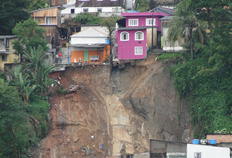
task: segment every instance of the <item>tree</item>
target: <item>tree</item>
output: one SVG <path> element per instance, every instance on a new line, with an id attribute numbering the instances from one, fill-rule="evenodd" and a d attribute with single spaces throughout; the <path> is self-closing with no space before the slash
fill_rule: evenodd
<path id="1" fill-rule="evenodd" d="M 173 28 L 172 37 L 179 36 L 187 28 L 192 30 L 192 37 L 191 35 L 193 49 L 195 54 L 191 60 L 188 58 L 174 67 L 172 72 L 175 79 L 176 86 L 181 96 L 187 99 L 190 103 L 191 115 L 195 136 L 199 137 L 203 137 L 208 133 L 232 133 L 231 117 L 232 113 L 232 105 L 231 96 L 232 86 L 230 83 L 232 79 L 232 58 L 231 32 L 232 25 L 231 16 L 232 12 L 229 8 L 231 7 L 231 2 L 227 1 L 213 0 L 215 1 L 207 0 L 203 1 L 199 0 L 184 0 L 177 6 L 177 18 L 179 25 L 175 25 L 176 30 Z M 200 28 L 203 33 L 208 33 L 203 36 L 205 39 L 203 43 L 199 42 L 198 36 Z M 191 49 L 186 51 L 191 53 Z"/>
<path id="2" fill-rule="evenodd" d="M 28 102 L 30 98 L 30 95 L 34 92 L 39 93 L 39 95 L 43 94 L 51 83 L 51 81 L 48 77 L 49 73 L 52 71 L 53 67 L 50 66 L 45 63 L 46 57 L 46 53 L 47 49 L 48 49 L 46 40 L 44 38 L 43 34 L 44 30 L 40 27 L 37 24 L 34 20 L 30 19 L 26 20 L 26 21 L 18 23 L 14 29 L 13 28 L 13 32 L 17 35 L 18 39 L 14 44 L 14 47 L 16 50 L 21 56 L 21 60 L 23 61 L 22 66 L 21 75 L 20 73 L 15 76 L 17 82 L 19 83 L 15 85 L 19 85 L 24 84 L 18 88 L 25 92 L 21 94 L 25 94 L 23 95 L 24 101 Z M 24 87 L 25 89 L 22 88 Z M 30 91 L 28 90 L 31 89 Z"/>
<path id="3" fill-rule="evenodd" d="M 48 4 L 48 0 L 31 0 L 29 7 L 28 5 L 28 10 L 34 10 L 42 8 L 45 8 L 49 6 Z"/>
<path id="4" fill-rule="evenodd" d="M 173 42 L 174 42 L 180 39 L 184 39 L 185 41 L 186 46 L 190 51 L 191 56 L 192 60 L 194 58 L 194 54 L 195 48 L 194 43 L 199 43 L 204 44 L 204 43 L 206 39 L 206 34 L 207 24 L 204 22 L 199 20 L 195 15 L 191 7 L 191 0 L 184 0 L 177 5 L 177 9 L 175 17 L 173 18 L 169 26 L 169 39 Z"/>
<path id="5" fill-rule="evenodd" d="M 29 77 L 31 82 L 32 82 L 32 85 L 36 87 L 36 91 L 40 94 L 38 95 L 43 95 L 47 94 L 47 89 L 53 82 L 53 80 L 48 77 L 49 73 L 51 73 L 54 67 L 46 63 L 45 64 L 46 56 L 46 55 L 42 47 L 38 47 L 37 49 L 33 48 L 31 48 L 24 53 L 25 59 L 25 63 L 24 61 L 23 66 L 25 74 L 28 74 Z"/>
<path id="6" fill-rule="evenodd" d="M 36 85 L 33 85 L 31 81 L 29 79 L 29 75 L 24 73 L 22 73 L 22 71 L 21 67 L 18 67 L 14 70 L 13 75 L 13 85 L 18 88 L 19 93 L 23 100 L 25 104 L 28 104 L 31 98 L 31 96 L 35 90 L 36 89 Z"/>
<path id="7" fill-rule="evenodd" d="M 35 135 L 33 131 L 29 125 L 29 123 L 27 119 L 27 115 L 24 110 L 22 104 L 20 97 L 16 88 L 12 86 L 9 86 L 4 80 L 0 79 L 0 136 L 1 134 L 0 141 L 0 157 L 3 158 L 7 158 L 11 157 L 18 158 L 22 158 L 26 156 L 28 147 L 32 145 L 34 143 L 35 139 Z"/>
<path id="8" fill-rule="evenodd" d="M 78 14 L 74 19 L 74 22 L 77 22 L 81 24 L 81 25 L 85 25 L 87 24 L 92 25 L 96 25 L 101 23 L 101 18 L 95 15 L 88 13 L 82 13 Z"/>
<path id="9" fill-rule="evenodd" d="M 30 16 L 29 15 L 26 9 L 27 9 L 28 6 L 30 1 L 28 0 L 0 0 L 0 34 L 12 34 L 12 30 L 16 24 L 18 22 L 26 19 Z"/>
<path id="10" fill-rule="evenodd" d="M 139 11 L 147 11 L 149 8 L 149 1 L 147 0 L 136 0 L 136 1 L 135 5 L 136 3 L 135 9 Z"/>
<path id="11" fill-rule="evenodd" d="M 32 48 L 36 49 L 40 47 L 45 51 L 48 49 L 46 39 L 45 41 L 44 34 L 44 30 L 39 26 L 37 24 L 34 20 L 30 19 L 27 20 L 22 22 L 17 23 L 17 24 L 13 30 L 13 33 L 17 36 L 18 40 L 14 42 L 14 47 L 18 54 L 20 54 L 22 60 L 24 57 L 24 53 L 28 50 L 32 49 Z"/>

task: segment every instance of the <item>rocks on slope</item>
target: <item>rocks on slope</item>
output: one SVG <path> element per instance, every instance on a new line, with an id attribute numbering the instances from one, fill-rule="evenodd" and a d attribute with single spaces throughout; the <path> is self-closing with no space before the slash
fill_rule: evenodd
<path id="1" fill-rule="evenodd" d="M 123 152 L 130 153 L 140 153 L 149 151 L 149 139 L 160 139 L 178 141 L 186 141 L 191 135 L 190 130 L 189 117 L 186 103 L 179 98 L 171 80 L 167 64 L 156 62 L 152 56 L 150 59 L 138 63 L 134 66 L 127 66 L 123 69 L 113 69 L 112 72 L 109 66 L 97 66 L 95 67 L 89 66 L 82 68 L 70 68 L 66 71 L 61 73 L 54 73 L 53 76 L 61 78 L 61 85 L 67 89 L 72 85 L 79 85 L 81 88 L 72 93 L 64 94 L 58 94 L 50 98 L 52 106 L 50 111 L 51 123 L 51 130 L 48 136 L 42 141 L 40 149 L 40 158 L 81 158 L 86 157 L 90 158 L 94 157 L 99 158 L 118 155 Z"/>

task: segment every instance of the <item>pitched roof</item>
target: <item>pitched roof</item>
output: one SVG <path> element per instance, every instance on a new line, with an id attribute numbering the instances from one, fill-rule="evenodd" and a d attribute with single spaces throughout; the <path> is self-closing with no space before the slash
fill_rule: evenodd
<path id="1" fill-rule="evenodd" d="M 174 16 L 166 16 L 160 19 L 162 21 L 168 20 L 167 21 L 172 19 Z"/>
<path id="2" fill-rule="evenodd" d="M 101 0 L 103 1 L 95 0 L 77 0 L 76 2 L 76 6 L 79 7 L 115 7 L 119 6 L 123 7 L 124 5 L 124 0 Z"/>
<path id="3" fill-rule="evenodd" d="M 79 32 L 72 35 L 71 38 L 107 38 L 108 36 L 108 32 L 107 28 L 103 27 L 96 27 L 92 26 L 94 27 L 82 27 L 82 31 Z"/>
<path id="4" fill-rule="evenodd" d="M 124 12 L 126 13 L 122 13 L 122 16 L 127 17 L 137 17 L 146 16 L 144 17 L 151 16 L 162 16 L 160 17 L 165 16 L 169 16 L 169 14 L 162 12 L 142 12 L 132 13 Z"/>
<path id="5" fill-rule="evenodd" d="M 160 12 L 165 13 L 170 15 L 174 15 L 174 9 L 162 7 L 155 7 L 157 8 L 153 8 L 153 9 L 149 11 L 152 12 Z"/>

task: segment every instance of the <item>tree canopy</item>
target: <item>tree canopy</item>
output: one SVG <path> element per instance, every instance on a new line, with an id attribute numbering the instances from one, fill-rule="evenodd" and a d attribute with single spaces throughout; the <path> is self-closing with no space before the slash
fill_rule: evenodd
<path id="1" fill-rule="evenodd" d="M 0 76 L 0 135 L 1 133 L 0 142 L 0 158 L 6 158 L 10 157 L 15 158 L 23 158 L 30 157 L 29 152 L 29 148 L 36 146 L 39 140 L 46 136 L 48 129 L 48 111 L 49 105 L 47 99 L 47 89 L 53 82 L 48 76 L 53 67 L 45 63 L 46 57 L 47 43 L 43 36 L 43 30 L 32 20 L 31 19 L 18 23 L 14 29 L 15 34 L 19 37 L 15 44 L 16 51 L 23 57 L 23 61 L 20 66 L 14 68 L 12 72 L 9 72 L 7 79 L 2 73 Z"/>
<path id="2" fill-rule="evenodd" d="M 102 18 L 99 17 L 95 15 L 88 13 L 81 13 L 77 15 L 74 19 L 74 21 L 80 23 L 82 25 L 88 25 L 86 24 L 91 25 L 96 25 L 101 23 Z"/>
<path id="3" fill-rule="evenodd" d="M 135 8 L 136 10 L 141 11 L 147 11 L 149 8 L 149 0 L 136 0 L 135 5 L 136 3 Z"/>
<path id="4" fill-rule="evenodd" d="M 170 29 L 170 37 L 183 37 L 184 31 L 192 31 L 192 35 L 187 38 L 188 40 L 192 41 L 192 45 L 187 45 L 187 54 L 184 54 L 185 60 L 176 65 L 172 70 L 173 75 L 175 79 L 176 86 L 181 96 L 185 98 L 190 102 L 190 106 L 195 134 L 196 136 L 203 137 L 208 133 L 232 133 L 232 123 L 231 125 L 232 117 L 232 105 L 231 96 L 232 87 L 230 83 L 232 80 L 232 47 L 231 43 L 232 21 L 231 2 L 227 1 L 215 0 L 214 1 L 208 0 L 203 1 L 199 0 L 182 0 L 177 6 L 176 17 L 171 24 L 171 28 L 173 27 L 177 29 Z M 203 42 L 199 36 L 203 36 Z M 191 50 L 194 55 L 190 56 Z"/>
<path id="5" fill-rule="evenodd" d="M 16 49 L 17 53 L 23 55 L 27 51 L 33 48 L 36 49 L 40 47 L 40 48 L 44 50 L 44 51 L 48 49 L 47 47 L 47 43 L 44 36 L 44 30 L 39 26 L 37 24 L 33 19 L 29 19 L 22 22 L 17 23 L 14 29 L 13 28 L 13 32 L 18 38 L 18 39 L 14 44 L 14 48 Z"/>
<path id="6" fill-rule="evenodd" d="M 30 15 L 30 11 L 33 10 L 46 7 L 48 6 L 48 4 L 47 0 L 0 0 L 0 35 L 5 35 L 12 34 L 12 30 L 18 22 L 28 19 Z"/>
<path id="7" fill-rule="evenodd" d="M 14 26 L 15 26 L 17 22 L 27 19 L 29 16 L 29 15 L 26 9 L 29 5 L 29 1 L 27 0 L 7 0 L 0 0 L 0 34 L 12 34 L 12 30 Z"/>

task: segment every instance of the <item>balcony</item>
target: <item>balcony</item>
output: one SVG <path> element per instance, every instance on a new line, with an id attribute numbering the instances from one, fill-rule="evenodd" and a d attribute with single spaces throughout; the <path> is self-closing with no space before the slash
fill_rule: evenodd
<path id="1" fill-rule="evenodd" d="M 8 54 L 9 52 L 9 48 L 7 48 L 3 46 L 0 45 L 0 54 Z"/>

